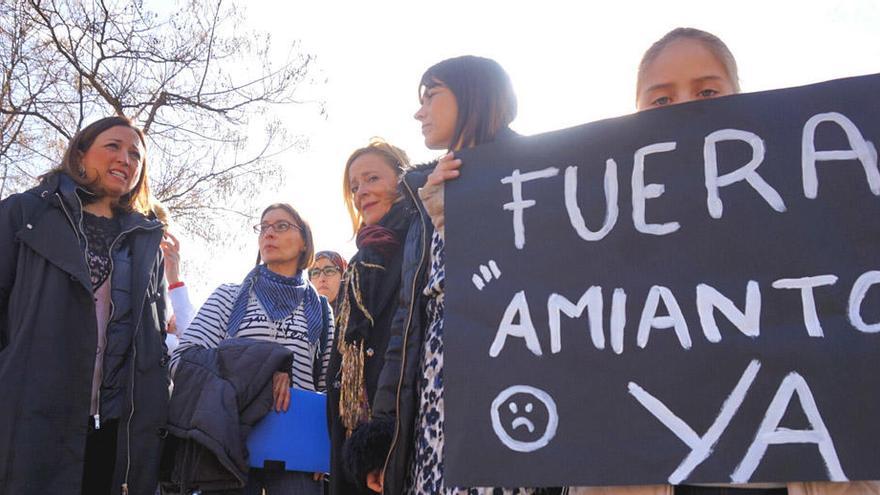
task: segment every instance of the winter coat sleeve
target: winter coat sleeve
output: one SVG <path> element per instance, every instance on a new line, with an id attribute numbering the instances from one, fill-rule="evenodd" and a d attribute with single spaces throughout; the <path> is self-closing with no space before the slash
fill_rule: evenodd
<path id="1" fill-rule="evenodd" d="M 396 409 L 397 389 L 402 370 L 403 344 L 403 333 L 409 310 L 408 306 L 401 306 L 396 311 L 391 324 L 391 334 L 385 354 L 383 367 L 378 381 L 376 393 L 373 404 L 372 415 L 378 418 L 385 418 L 394 417 L 397 413 Z"/>
<path id="2" fill-rule="evenodd" d="M 11 196 L 0 202 L 0 350 L 6 347 L 9 338 L 8 319 L 8 307 L 11 290 L 15 281 L 16 271 L 16 261 L 18 257 L 18 244 L 15 240 L 15 233 L 18 229 L 18 224 L 16 220 L 18 207 L 15 196 Z"/>
<path id="3" fill-rule="evenodd" d="M 171 363 L 172 373 L 175 373 L 182 353 L 191 347 L 216 348 L 222 340 L 227 338 L 227 325 L 233 304 L 240 286 L 233 284 L 224 284 L 217 288 L 206 301 L 200 309 L 187 330 L 180 339 L 180 343 L 172 354 Z"/>

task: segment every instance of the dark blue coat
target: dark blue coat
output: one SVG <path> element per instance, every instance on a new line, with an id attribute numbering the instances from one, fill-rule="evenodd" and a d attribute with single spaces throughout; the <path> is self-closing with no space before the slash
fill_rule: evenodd
<path id="1" fill-rule="evenodd" d="M 77 493 L 81 485 L 97 336 L 97 323 L 91 282 L 78 231 L 82 211 L 75 184 L 67 175 L 55 174 L 30 191 L 5 198 L 0 207 L 0 401 L 0 493 Z M 164 276 L 159 244 L 162 235 L 161 224 L 135 212 L 119 216 L 123 233 L 114 242 L 112 284 L 113 318 L 108 326 L 100 407 L 102 418 L 119 418 L 114 491 L 126 485 L 130 494 L 153 495 L 156 487 L 161 438 L 166 419 L 169 379 L 164 341 Z"/>

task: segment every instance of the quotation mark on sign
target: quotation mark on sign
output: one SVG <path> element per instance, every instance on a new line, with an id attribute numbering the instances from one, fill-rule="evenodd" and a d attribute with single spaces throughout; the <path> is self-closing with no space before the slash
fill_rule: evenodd
<path id="1" fill-rule="evenodd" d="M 501 272 L 498 266 L 494 260 L 489 260 L 487 265 L 480 265 L 479 269 L 479 273 L 475 273 L 472 278 L 472 282 L 478 290 L 482 290 L 489 281 L 500 278 Z"/>

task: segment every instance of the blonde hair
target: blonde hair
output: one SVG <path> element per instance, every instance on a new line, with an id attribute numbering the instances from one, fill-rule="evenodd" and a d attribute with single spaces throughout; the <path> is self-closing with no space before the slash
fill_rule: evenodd
<path id="1" fill-rule="evenodd" d="M 399 179 L 410 166 L 409 158 L 404 150 L 389 143 L 378 137 L 373 137 L 367 146 L 355 150 L 349 157 L 344 168 L 342 185 L 343 197 L 351 222 L 353 233 L 357 232 L 363 224 L 363 218 L 354 205 L 353 196 L 349 179 L 350 168 L 355 160 L 363 155 L 371 153 L 381 157 L 395 172 Z"/>
<path id="2" fill-rule="evenodd" d="M 637 74 L 636 95 L 637 99 L 641 88 L 641 82 L 648 67 L 669 44 L 680 39 L 690 39 L 702 43 L 723 65 L 733 85 L 735 94 L 740 92 L 737 63 L 732 53 L 724 42 L 716 36 L 708 32 L 693 28 L 679 27 L 667 33 L 648 48 L 641 59 Z"/>

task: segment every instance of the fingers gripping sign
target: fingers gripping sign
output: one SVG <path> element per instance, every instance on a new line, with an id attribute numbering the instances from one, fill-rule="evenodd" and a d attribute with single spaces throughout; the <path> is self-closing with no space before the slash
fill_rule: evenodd
<path id="1" fill-rule="evenodd" d="M 445 220 L 444 215 L 444 182 L 457 178 L 460 174 L 461 160 L 455 158 L 451 152 L 441 157 L 433 172 L 429 175 L 426 184 L 418 190 L 419 196 L 436 230 L 443 232 Z"/>

